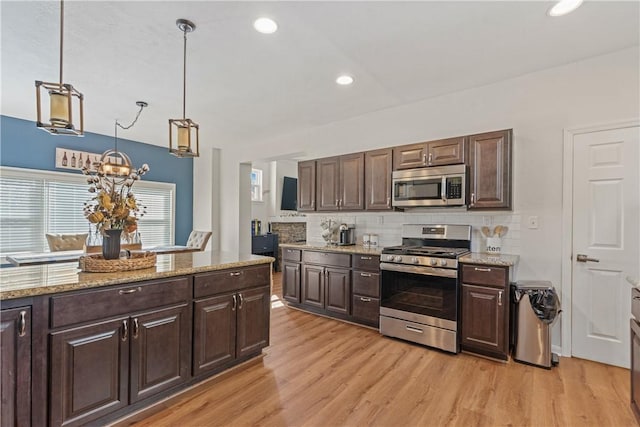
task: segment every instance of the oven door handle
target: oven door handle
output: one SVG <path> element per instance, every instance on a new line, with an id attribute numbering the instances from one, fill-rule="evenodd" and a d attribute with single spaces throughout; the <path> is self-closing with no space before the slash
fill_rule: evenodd
<path id="1" fill-rule="evenodd" d="M 457 269 L 447 269 L 437 268 L 426 266 L 421 266 L 401 265 L 389 263 L 380 263 L 380 269 L 386 271 L 390 271 L 407 273 L 431 276 L 445 277 L 450 278 L 457 278 Z"/>

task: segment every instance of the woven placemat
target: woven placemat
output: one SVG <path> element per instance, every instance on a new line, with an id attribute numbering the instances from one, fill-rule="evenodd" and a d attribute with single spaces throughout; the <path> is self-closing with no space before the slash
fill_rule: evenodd
<path id="1" fill-rule="evenodd" d="M 143 269 L 153 267 L 156 263 L 157 255 L 153 252 L 141 252 L 137 253 L 131 253 L 130 258 L 124 258 L 109 260 L 105 259 L 101 254 L 81 256 L 79 259 L 79 268 L 85 272 L 101 272 L 105 273 L 110 272 L 116 272 Z"/>

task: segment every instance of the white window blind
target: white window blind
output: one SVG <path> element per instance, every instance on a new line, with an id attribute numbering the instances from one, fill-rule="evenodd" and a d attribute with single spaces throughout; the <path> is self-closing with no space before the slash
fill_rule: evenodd
<path id="1" fill-rule="evenodd" d="M 83 215 L 83 205 L 92 198 L 85 175 L 11 168 L 0 168 L 0 254 L 24 252 L 41 252 L 49 250 L 44 233 L 76 234 L 89 232 L 89 223 Z M 138 221 L 138 229 L 144 246 L 169 245 L 174 244 L 175 202 L 175 184 L 161 183 L 141 180 L 135 183 L 133 190 L 139 203 L 146 207 L 147 213 Z"/>

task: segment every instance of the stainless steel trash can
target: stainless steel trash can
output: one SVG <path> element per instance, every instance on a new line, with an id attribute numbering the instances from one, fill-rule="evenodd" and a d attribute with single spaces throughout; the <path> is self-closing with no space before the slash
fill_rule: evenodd
<path id="1" fill-rule="evenodd" d="M 557 318 L 560 311 L 560 303 L 555 290 L 551 283 L 547 281 L 519 281 L 512 285 L 512 301 L 514 301 L 513 326 L 515 328 L 513 357 L 516 361 L 548 368 L 557 363 L 558 357 L 551 352 L 551 326 Z"/>

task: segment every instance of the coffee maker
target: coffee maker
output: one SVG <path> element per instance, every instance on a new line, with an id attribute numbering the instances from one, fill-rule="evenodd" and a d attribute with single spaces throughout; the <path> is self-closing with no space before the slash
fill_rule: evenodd
<path id="1" fill-rule="evenodd" d="M 342 223 L 339 228 L 339 240 L 338 245 L 343 246 L 351 245 L 355 245 L 356 241 L 355 234 L 355 225 L 351 224 L 346 224 Z"/>

